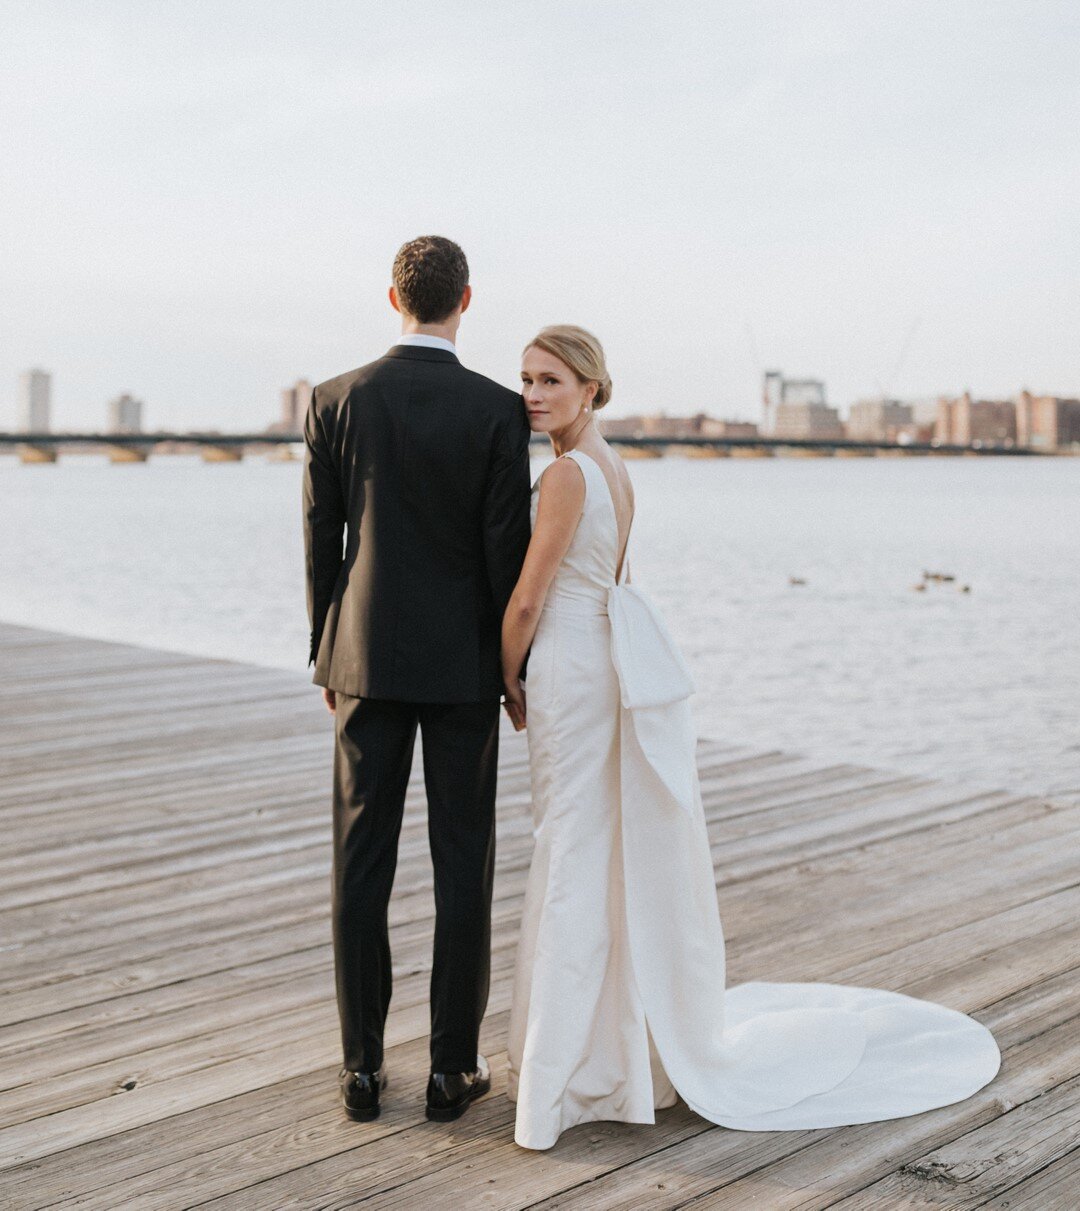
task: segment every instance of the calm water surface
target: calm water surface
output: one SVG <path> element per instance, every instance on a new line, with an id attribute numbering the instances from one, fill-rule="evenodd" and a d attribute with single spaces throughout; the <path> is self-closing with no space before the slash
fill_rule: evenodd
<path id="1" fill-rule="evenodd" d="M 1040 793 L 1080 792 L 1080 459 L 698 459 L 669 458 L 629 462 L 638 504 L 630 545 L 633 577 L 658 599 L 697 676 L 696 714 L 703 735 Z M 206 464 L 194 457 L 157 457 L 145 464 L 111 465 L 101 457 L 62 456 L 56 465 L 28 466 L 0 457 L 0 619 L 306 672 L 307 642 L 299 500 L 301 465 L 253 458 L 238 464 Z M 913 591 L 924 570 L 954 574 L 958 581 Z"/>

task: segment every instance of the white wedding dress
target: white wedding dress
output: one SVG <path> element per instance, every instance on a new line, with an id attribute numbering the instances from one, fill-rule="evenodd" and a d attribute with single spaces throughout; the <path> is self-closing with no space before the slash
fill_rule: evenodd
<path id="1" fill-rule="evenodd" d="M 726 990 L 724 942 L 696 767 L 689 675 L 657 612 L 635 585 L 615 582 L 618 536 L 615 508 L 603 470 L 590 455 L 569 451 L 584 473 L 587 492 L 577 531 L 549 589 L 527 667 L 527 723 L 535 846 L 525 896 L 509 1026 L 507 1095 L 516 1102 L 515 1142 L 529 1149 L 548 1149 L 569 1126 L 598 1119 L 653 1124 L 655 1109 L 673 1105 L 678 1095 L 700 1116 L 729 1128 L 751 1131 L 821 1128 L 907 1116 L 961 1100 L 991 1081 L 1001 1062 L 991 1031 L 959 1011 L 890 991 L 821 983 L 746 983 Z M 541 483 L 533 485 L 533 524 Z"/>

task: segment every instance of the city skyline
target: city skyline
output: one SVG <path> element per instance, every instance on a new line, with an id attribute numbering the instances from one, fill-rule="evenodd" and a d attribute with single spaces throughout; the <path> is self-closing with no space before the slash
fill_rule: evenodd
<path id="1" fill-rule="evenodd" d="M 661 14 L 640 3 L 552 4 L 539 27 L 514 6 L 450 4 L 392 15 L 370 5 L 270 3 L 257 30 L 243 13 L 196 2 L 181 14 L 113 0 L 89 10 L 26 8 L 9 18 L 0 104 L 10 180 L 0 211 L 11 252 L 0 309 L 0 429 L 14 426 L 17 374 L 36 363 L 54 372 L 53 426 L 74 429 L 94 422 L 120 388 L 152 402 L 155 424 L 178 428 L 262 426 L 269 402 L 300 373 L 314 383 L 379 356 L 399 331 L 385 298 L 392 255 L 402 240 L 429 230 L 459 238 L 470 258 L 475 297 L 458 339 L 463 362 L 512 386 L 521 346 L 541 324 L 566 320 L 592 327 L 605 343 L 615 384 L 612 417 L 656 406 L 757 419 L 760 375 L 772 366 L 826 381 L 833 407 L 880 394 L 903 399 L 1080 393 L 1074 342 L 1080 306 L 1070 275 L 1080 244 L 1071 213 L 1080 177 L 1080 85 L 1072 68 L 1080 41 L 1080 15 L 1066 3 L 759 4 L 738 11 L 687 2 Z"/>
<path id="2" fill-rule="evenodd" d="M 977 399 L 969 390 L 954 398 L 944 394 L 929 399 L 905 401 L 884 396 L 865 397 L 853 402 L 843 417 L 829 402 L 823 380 L 787 377 L 777 369 L 762 375 L 760 420 L 716 416 L 702 407 L 673 414 L 662 408 L 639 413 L 601 414 L 601 430 L 613 440 L 637 437 L 723 439 L 788 439 L 794 442 L 886 443 L 906 447 L 941 446 L 1076 452 L 1080 445 L 1080 399 L 1020 390 L 1006 399 Z M 51 374 L 37 367 L 20 375 L 20 420 L 14 432 L 69 436 L 78 430 L 53 430 L 50 421 Z M 105 429 L 83 428 L 83 434 L 99 433 L 107 447 L 109 434 L 198 434 L 198 430 L 164 426 L 144 427 L 144 402 L 125 392 L 107 402 Z M 250 427 L 250 434 L 301 437 L 314 385 L 303 376 L 279 392 L 278 417 L 262 427 Z M 29 461 L 54 461 L 47 442 L 24 451 Z M 230 437 L 230 431 L 213 426 L 204 431 Z"/>

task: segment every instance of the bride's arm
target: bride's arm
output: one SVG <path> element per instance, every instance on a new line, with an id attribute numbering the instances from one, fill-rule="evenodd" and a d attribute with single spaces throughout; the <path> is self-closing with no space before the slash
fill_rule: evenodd
<path id="1" fill-rule="evenodd" d="M 557 459 L 544 472 L 541 478 L 536 521 L 521 572 L 503 617 L 502 632 L 502 666 L 508 710 L 517 731 L 524 725 L 524 698 L 520 683 L 520 672 L 535 633 L 549 586 L 569 546 L 581 515 L 585 498 L 585 482 L 581 469 L 573 458 Z"/>

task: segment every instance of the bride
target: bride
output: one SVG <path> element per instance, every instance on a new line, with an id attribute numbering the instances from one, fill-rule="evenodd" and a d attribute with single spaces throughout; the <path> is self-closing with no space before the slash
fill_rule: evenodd
<path id="1" fill-rule="evenodd" d="M 544 328 L 524 351 L 521 377 L 531 430 L 548 434 L 556 457 L 532 486 L 532 541 L 503 622 L 502 656 L 508 714 L 517 730 L 527 729 L 535 846 L 527 885 L 515 971 L 508 1044 L 508 1094 L 516 1103 L 515 1142 L 528 1149 L 548 1149 L 575 1124 L 596 1120 L 648 1123 L 680 1097 L 702 1117 L 730 1128 L 751 1131 L 821 1128 L 901 1117 L 962 1100 L 992 1080 L 1001 1062 L 996 1041 L 983 1025 L 955 1010 L 890 991 L 822 983 L 747 983 L 725 990 L 724 942 L 696 767 L 690 674 L 653 604 L 631 581 L 627 546 L 635 507 L 628 470 L 600 435 L 593 417 L 612 395 L 602 347 L 588 331 L 569 325 Z M 527 691 L 520 675 L 528 652 Z"/>

